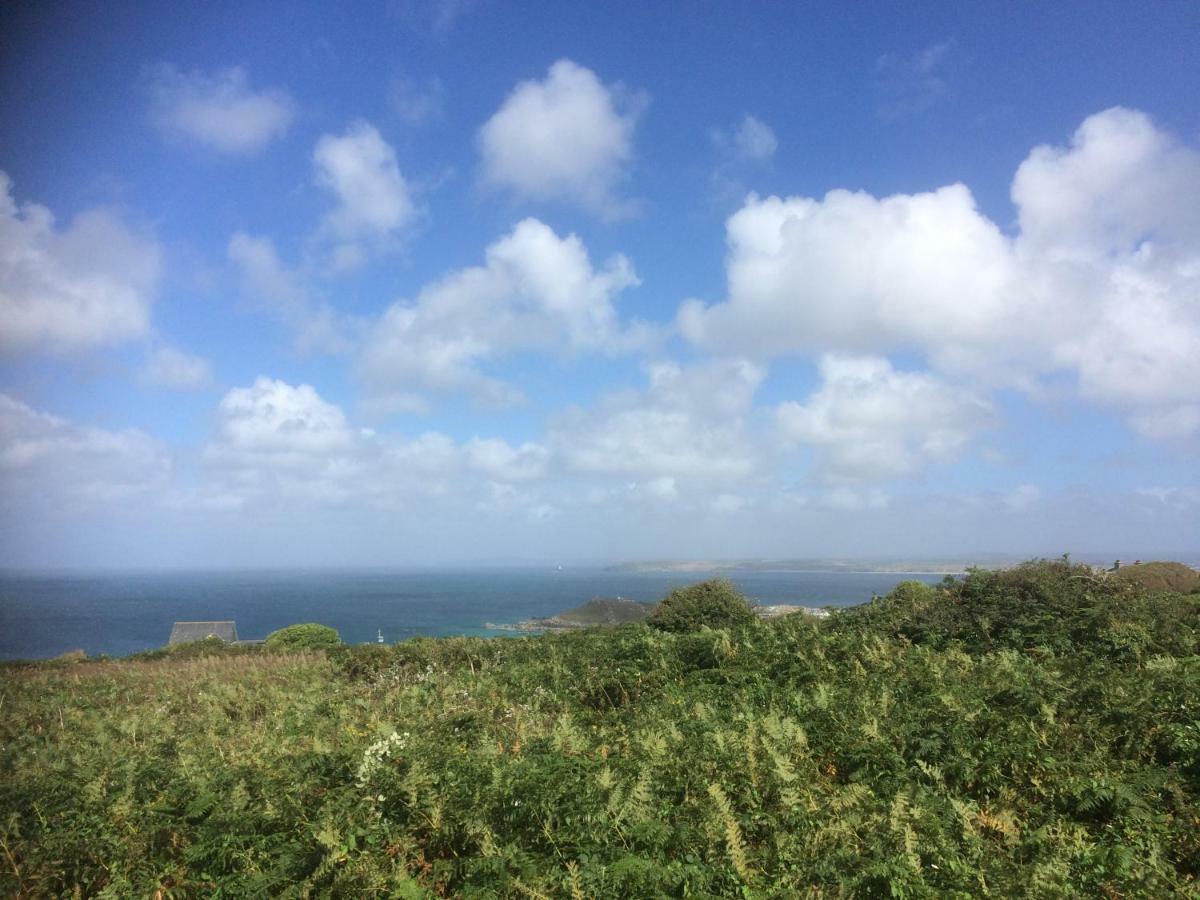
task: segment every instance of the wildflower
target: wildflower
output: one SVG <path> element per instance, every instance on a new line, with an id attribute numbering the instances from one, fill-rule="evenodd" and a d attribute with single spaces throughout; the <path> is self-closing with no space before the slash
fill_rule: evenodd
<path id="1" fill-rule="evenodd" d="M 401 734 L 393 730 L 392 734 L 370 745 L 364 752 L 357 774 L 357 779 L 359 787 L 365 787 L 369 780 L 390 756 L 393 752 L 405 749 L 409 736 L 408 732 Z"/>

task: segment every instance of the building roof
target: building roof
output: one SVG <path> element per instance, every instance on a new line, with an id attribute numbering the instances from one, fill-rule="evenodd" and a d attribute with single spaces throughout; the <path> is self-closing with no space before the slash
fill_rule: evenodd
<path id="1" fill-rule="evenodd" d="M 201 640 L 210 637 L 216 637 L 228 642 L 238 641 L 235 621 L 229 620 L 225 621 L 193 621 L 175 622 L 167 646 Z"/>

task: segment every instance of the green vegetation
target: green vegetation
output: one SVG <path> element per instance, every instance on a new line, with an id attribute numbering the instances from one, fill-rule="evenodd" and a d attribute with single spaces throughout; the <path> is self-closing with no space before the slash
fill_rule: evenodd
<path id="1" fill-rule="evenodd" d="M 1064 561 L 971 573 L 935 587 L 906 582 L 887 596 L 821 621 L 802 615 L 712 627 L 736 605 L 725 586 L 711 584 L 674 593 L 671 631 L 642 624 L 512 639 L 455 638 L 281 653 L 270 649 L 115 661 L 28 664 L 0 667 L 0 894 L 7 896 L 791 897 L 816 896 L 1197 896 L 1200 873 L 1200 596 L 1157 593 Z"/>
<path id="2" fill-rule="evenodd" d="M 1112 577 L 1138 585 L 1152 591 L 1166 591 L 1182 593 L 1200 593 L 1200 572 L 1180 563 L 1174 562 L 1149 562 L 1126 566 L 1112 573 Z"/>
<path id="3" fill-rule="evenodd" d="M 270 633 L 265 641 L 266 646 L 273 649 L 289 649 L 293 650 L 329 648 L 341 645 L 341 640 L 337 631 L 331 627 L 315 623 L 305 623 L 288 626 Z"/>
<path id="4" fill-rule="evenodd" d="M 752 607 L 729 580 L 724 578 L 714 578 L 707 581 L 671 591 L 657 606 L 647 619 L 647 624 L 656 629 L 669 632 L 683 632 L 696 631 L 703 627 L 716 628 L 744 626 L 756 619 Z"/>
<path id="5" fill-rule="evenodd" d="M 572 609 L 558 614 L 552 619 L 570 624 L 591 626 L 596 625 L 613 625 L 644 621 L 648 617 L 651 607 L 646 604 L 624 599 L 596 598 Z"/>

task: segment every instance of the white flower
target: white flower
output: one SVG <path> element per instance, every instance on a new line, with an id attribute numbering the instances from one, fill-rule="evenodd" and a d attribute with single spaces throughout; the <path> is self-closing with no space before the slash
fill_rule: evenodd
<path id="1" fill-rule="evenodd" d="M 360 787 L 365 787 L 367 783 L 374 774 L 391 755 L 395 751 L 405 749 L 409 735 L 406 731 L 403 735 L 393 731 L 391 735 L 385 737 L 366 748 L 358 769 L 357 778 Z M 380 795 L 379 800 L 384 799 Z"/>

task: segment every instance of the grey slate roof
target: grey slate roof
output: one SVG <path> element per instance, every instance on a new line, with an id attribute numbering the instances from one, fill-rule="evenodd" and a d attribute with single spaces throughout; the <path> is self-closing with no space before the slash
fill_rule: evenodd
<path id="1" fill-rule="evenodd" d="M 213 636 L 228 642 L 238 641 L 235 621 L 220 621 L 175 622 L 167 646 L 194 641 L 202 640 L 208 637 Z"/>

